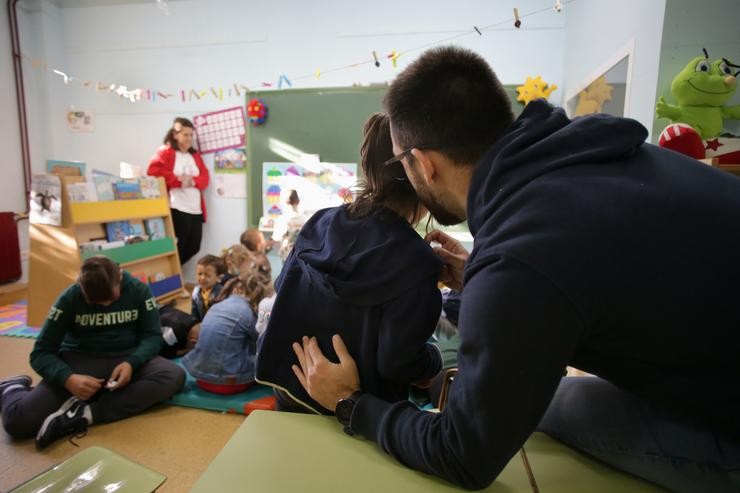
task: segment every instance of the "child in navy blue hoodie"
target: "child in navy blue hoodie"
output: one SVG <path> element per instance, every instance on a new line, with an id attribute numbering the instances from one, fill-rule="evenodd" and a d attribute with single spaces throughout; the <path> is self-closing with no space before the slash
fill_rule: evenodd
<path id="1" fill-rule="evenodd" d="M 426 213 L 401 168 L 385 166 L 384 162 L 393 156 L 388 117 L 383 114 L 375 114 L 366 122 L 361 152 L 364 180 L 353 204 L 317 211 L 303 227 L 276 283 L 277 296 L 259 350 L 256 373 L 258 381 L 276 387 L 278 409 L 307 412 L 329 413 L 305 393 L 290 367 L 298 362 L 290 346 L 304 335 L 315 336 L 323 352 L 336 361 L 331 341 L 332 334 L 340 334 L 351 353 L 356 357 L 362 388 L 393 402 L 408 398 L 408 384 L 424 385 L 441 370 L 441 357 L 437 348 L 427 342 L 434 331 L 441 309 L 441 298 L 437 283 L 442 263 L 413 228 Z"/>

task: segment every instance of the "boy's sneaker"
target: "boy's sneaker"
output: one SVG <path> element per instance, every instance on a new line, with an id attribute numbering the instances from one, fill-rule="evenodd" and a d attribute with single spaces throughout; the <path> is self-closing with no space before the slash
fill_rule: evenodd
<path id="1" fill-rule="evenodd" d="M 0 403 L 2 400 L 2 396 L 6 390 L 12 387 L 30 387 L 32 383 L 31 377 L 26 375 L 17 375 L 0 380 Z"/>
<path id="2" fill-rule="evenodd" d="M 84 415 L 86 403 L 73 396 L 66 400 L 57 411 L 49 415 L 44 421 L 38 432 L 36 439 L 36 446 L 40 449 L 44 448 L 53 442 L 59 439 L 73 434 L 79 436 L 83 435 L 87 432 L 88 422 Z"/>

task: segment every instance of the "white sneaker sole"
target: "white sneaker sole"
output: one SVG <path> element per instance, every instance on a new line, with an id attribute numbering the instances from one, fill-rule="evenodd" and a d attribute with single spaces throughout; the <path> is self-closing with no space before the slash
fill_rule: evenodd
<path id="1" fill-rule="evenodd" d="M 50 423 L 57 417 L 63 414 L 69 410 L 78 400 L 76 397 L 72 396 L 65 401 L 57 411 L 47 416 L 38 432 L 36 437 L 36 441 L 39 441 L 46 431 Z"/>

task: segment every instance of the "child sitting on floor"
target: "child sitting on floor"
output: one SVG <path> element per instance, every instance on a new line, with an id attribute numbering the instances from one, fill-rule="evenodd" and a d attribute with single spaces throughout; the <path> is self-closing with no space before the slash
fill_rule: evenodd
<path id="1" fill-rule="evenodd" d="M 216 256 L 208 254 L 202 257 L 197 261 L 196 272 L 197 285 L 193 291 L 192 296 L 191 316 L 198 322 L 202 320 L 210 307 L 218 296 L 223 286 L 220 282 L 221 278 L 226 272 L 226 268 L 222 259 Z"/>
<path id="2" fill-rule="evenodd" d="M 267 243 L 263 233 L 257 229 L 246 229 L 240 237 L 240 243 L 246 247 L 251 252 L 264 254 L 267 250 Z"/>
<path id="3" fill-rule="evenodd" d="M 254 267 L 249 268 L 243 265 L 240 269 L 243 276 L 230 279 L 224 287 L 219 298 L 206 315 L 201 325 L 199 336 L 194 349 L 183 358 L 182 362 L 189 373 L 197 379 L 198 386 L 204 390 L 220 394 L 232 394 L 244 391 L 251 386 L 254 380 L 254 362 L 256 355 L 257 334 L 255 327 L 257 306 L 270 288 L 271 280 Z M 250 259 L 244 263 L 255 265 Z"/>
<path id="4" fill-rule="evenodd" d="M 28 438 L 35 435 L 37 448 L 44 448 L 56 440 L 73 434 L 84 433 L 89 425 L 116 421 L 138 414 L 158 403 L 168 399 L 183 387 L 185 372 L 172 362 L 158 356 L 162 340 L 157 304 L 148 286 L 121 269 L 110 258 L 94 256 L 83 262 L 77 282 L 63 291 L 51 308 L 30 356 L 30 365 L 43 379 L 35 388 L 31 388 L 31 377 L 23 375 L 0 381 L 0 406 L 4 428 L 13 438 Z"/>

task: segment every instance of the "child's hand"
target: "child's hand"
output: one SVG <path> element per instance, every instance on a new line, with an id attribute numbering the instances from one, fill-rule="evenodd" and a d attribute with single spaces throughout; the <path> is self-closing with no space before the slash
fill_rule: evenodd
<path id="1" fill-rule="evenodd" d="M 67 390 L 80 400 L 85 401 L 91 398 L 102 386 L 105 380 L 86 375 L 78 374 L 72 374 L 66 381 L 64 385 Z"/>
<path id="2" fill-rule="evenodd" d="M 133 370 L 131 365 L 127 362 L 122 362 L 114 368 L 108 381 L 113 381 L 117 382 L 115 386 L 110 390 L 116 390 L 125 387 L 130 381 L 132 376 Z"/>

